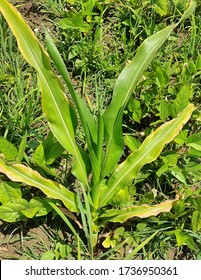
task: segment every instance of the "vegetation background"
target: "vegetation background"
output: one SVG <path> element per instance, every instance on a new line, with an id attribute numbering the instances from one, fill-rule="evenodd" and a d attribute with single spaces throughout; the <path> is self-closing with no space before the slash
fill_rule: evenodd
<path id="1" fill-rule="evenodd" d="M 167 145 L 158 159 L 152 163 L 144 166 L 134 184 L 129 185 L 123 194 L 114 198 L 113 204 L 123 207 L 135 200 L 136 205 L 159 203 L 178 194 L 180 198 L 175 204 L 170 212 L 143 219 L 133 218 L 122 224 L 109 224 L 102 231 L 99 238 L 99 246 L 95 258 L 100 259 L 124 259 L 133 251 L 132 258 L 141 259 L 201 259 L 201 136 L 200 127 L 201 117 L 200 113 L 201 35 L 201 2 L 197 1 L 196 11 L 187 20 L 174 29 L 170 36 L 157 53 L 148 70 L 144 72 L 131 97 L 125 110 L 123 125 L 124 142 L 126 146 L 122 160 L 132 151 L 138 148 L 142 141 L 161 124 L 175 116 L 191 102 L 197 107 L 191 118 L 173 142 Z M 146 38 L 172 23 L 177 22 L 189 4 L 189 0 L 130 0 L 102 1 L 80 0 L 76 1 L 52 0 L 31 1 L 10 1 L 19 10 L 41 42 L 46 46 L 45 27 L 51 35 L 66 65 L 75 88 L 86 102 L 93 113 L 97 116 L 99 108 L 104 109 L 110 101 L 115 82 L 121 71 L 133 58 L 137 49 Z M 36 151 L 49 135 L 49 129 L 41 107 L 41 97 L 35 72 L 23 59 L 18 49 L 15 39 L 2 16 L 0 17 L 0 137 L 10 142 L 17 148 L 24 145 L 24 161 L 45 176 L 49 175 L 55 178 L 55 169 L 63 185 L 67 182 L 73 187 L 75 182 L 69 164 L 69 155 L 62 150 L 58 151 L 57 157 L 51 164 L 45 163 L 46 167 L 39 165 Z M 25 216 L 8 221 L 2 218 L 0 229 L 0 259 L 76 259 L 81 246 L 65 223 L 55 211 L 49 210 L 41 215 L 30 219 Z M 23 186 L 21 189 L 23 198 L 29 201 L 34 197 L 43 197 L 40 191 Z M 83 148 L 86 144 L 82 130 L 78 128 L 77 139 Z M 85 243 L 85 237 L 76 222 L 74 226 Z M 86 259 L 90 257 L 80 251 L 81 258 Z M 2 206 L 4 194 L 0 190 L 0 199 Z M 0 177 L 2 187 L 5 180 L 3 173 Z M 0 152 L 3 147 L 0 141 Z"/>

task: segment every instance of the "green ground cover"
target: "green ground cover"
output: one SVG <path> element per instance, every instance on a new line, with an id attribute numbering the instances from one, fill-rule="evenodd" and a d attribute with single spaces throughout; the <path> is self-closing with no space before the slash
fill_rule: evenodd
<path id="1" fill-rule="evenodd" d="M 69 116 L 72 120 L 71 142 L 75 141 L 75 145 L 67 143 L 64 130 L 55 126 L 56 112 L 67 114 L 59 102 L 54 106 L 48 107 L 52 102 L 43 83 L 49 83 L 52 77 L 43 65 L 35 66 L 32 58 L 26 58 L 38 73 L 43 69 L 44 80 L 39 76 L 39 82 L 35 70 L 24 61 L 29 49 L 23 46 L 20 54 L 16 40 L 2 15 L 0 18 L 0 151 L 4 156 L 0 156 L 0 203 L 0 218 L 3 222 L 1 229 L 7 240 L 6 247 L 10 246 L 11 240 L 19 233 L 19 249 L 13 244 L 9 258 L 31 259 L 201 259 L 201 134 L 200 130 L 201 18 L 201 4 L 197 0 L 195 10 L 177 26 L 172 24 L 177 23 L 192 1 L 159 0 L 135 1 L 63 1 L 59 0 L 23 1 L 11 1 L 25 19 L 52 59 L 53 71 L 63 83 L 62 89 L 71 103 L 76 105 L 69 110 Z M 144 40 L 172 25 L 170 36 L 162 35 L 164 39 L 156 48 L 156 39 Z M 45 242 L 29 235 L 33 227 L 43 233 Z M 134 167 L 139 157 L 145 153 L 152 146 L 151 151 L 139 167 Z M 70 86 L 68 76 L 57 63 L 56 59 L 62 58 L 71 80 Z M 57 89 L 60 95 L 60 84 L 55 81 L 54 85 L 49 84 L 53 96 Z M 132 171 L 128 180 L 122 179 L 132 163 Z M 57 196 L 44 190 L 46 184 L 57 192 Z M 141 64 L 145 65 L 143 72 L 136 79 L 136 73 Z M 151 42 L 145 46 L 145 52 L 138 51 L 143 42 Z M 117 191 L 106 197 L 112 187 Z M 162 136 L 167 132 L 167 128 L 171 130 L 162 141 Z M 77 157 L 81 163 L 79 167 L 74 159 Z M 54 40 L 44 34 L 47 30 Z M 76 124 L 75 112 L 80 116 Z M 153 48 L 159 49 L 152 56 Z M 61 199 L 64 193 L 69 199 Z M 0 3 L 0 12 L 5 8 Z M 86 169 L 87 183 L 85 179 L 84 169 Z M 55 112 L 57 105 L 62 108 Z M 129 98 L 124 97 L 127 90 Z M 147 144 L 141 145 L 146 138 Z M 55 50 L 56 46 L 61 58 Z M 61 191 L 56 188 L 60 184 Z M 126 212 L 126 218 L 121 214 Z M 50 67 L 46 61 L 46 68 Z M 113 97 L 114 86 L 116 91 Z M 136 209 L 141 212 L 136 214 Z M 139 66 L 135 67 L 139 60 Z M 158 140 L 159 146 L 155 145 Z"/>

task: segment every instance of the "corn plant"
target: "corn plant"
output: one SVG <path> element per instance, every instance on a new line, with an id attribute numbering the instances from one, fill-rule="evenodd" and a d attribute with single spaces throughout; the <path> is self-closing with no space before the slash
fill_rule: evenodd
<path id="1" fill-rule="evenodd" d="M 175 27 L 183 20 L 190 16 L 196 6 L 193 0 L 179 22 L 168 26 L 145 40 L 138 49 L 134 59 L 123 69 L 118 78 L 115 85 L 112 100 L 103 113 L 100 109 L 96 116 L 92 114 L 87 105 L 78 93 L 73 89 L 66 67 L 53 41 L 47 32 L 47 52 L 39 42 L 30 28 L 17 10 L 6 0 L 0 0 L 0 10 L 17 40 L 19 49 L 26 60 L 37 72 L 40 90 L 42 95 L 42 108 L 49 125 L 51 131 L 63 148 L 71 155 L 72 165 L 72 174 L 78 179 L 74 192 L 58 182 L 45 178 L 36 171 L 25 165 L 9 159 L 2 153 L 0 157 L 0 172 L 6 175 L 11 181 L 23 183 L 40 189 L 47 197 L 61 201 L 68 211 L 75 214 L 67 216 L 74 217 L 76 213 L 80 213 L 92 255 L 98 241 L 98 235 L 102 227 L 108 222 L 118 222 L 123 223 L 128 219 L 135 217 L 143 218 L 170 211 L 174 202 L 178 199 L 166 200 L 159 204 L 153 205 L 134 205 L 122 208 L 112 207 L 111 201 L 115 195 L 120 193 L 128 184 L 138 177 L 139 171 L 143 166 L 152 162 L 159 156 L 164 146 L 176 136 L 190 117 L 195 108 L 191 103 L 185 108 L 173 119 L 164 123 L 146 138 L 139 148 L 131 153 L 122 163 L 120 159 L 124 151 L 124 142 L 122 130 L 122 119 L 125 107 L 138 81 L 154 57 L 157 51 Z M 82 126 L 87 148 L 83 149 L 76 141 L 76 132 L 78 119 Z M 62 83 L 54 73 L 51 64 L 51 58 L 68 88 L 73 104 L 69 100 L 66 95 Z M 53 202 L 51 207 L 55 207 Z"/>

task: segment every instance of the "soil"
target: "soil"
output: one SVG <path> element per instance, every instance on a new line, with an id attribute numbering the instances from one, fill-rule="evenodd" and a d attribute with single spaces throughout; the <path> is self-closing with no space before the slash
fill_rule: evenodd
<path id="1" fill-rule="evenodd" d="M 13 4 L 21 14 L 25 20 L 34 32 L 37 33 L 42 32 L 42 31 L 44 28 L 44 26 L 49 29 L 51 29 L 52 25 L 50 18 L 45 14 L 41 10 L 40 1 L 39 3 L 33 0 L 15 0 L 12 2 Z"/>
<path id="2" fill-rule="evenodd" d="M 0 260 L 6 260 L 10 259 L 14 260 L 23 259 L 39 259 L 42 254 L 46 249 L 51 247 L 51 243 L 46 233 L 42 230 L 43 226 L 34 226 L 19 224 L 10 224 L 0 221 Z"/>

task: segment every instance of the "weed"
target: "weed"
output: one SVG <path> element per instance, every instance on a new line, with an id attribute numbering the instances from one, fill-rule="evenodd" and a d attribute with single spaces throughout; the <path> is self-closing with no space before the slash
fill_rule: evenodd
<path id="1" fill-rule="evenodd" d="M 15 219 L 32 218 L 36 215 L 44 214 L 48 207 L 52 207 L 63 219 L 72 231 L 80 246 L 78 252 L 78 259 L 83 254 L 83 250 L 87 251 L 91 258 L 97 255 L 98 249 L 100 232 L 109 222 L 122 223 L 133 217 L 145 218 L 157 215 L 162 212 L 170 212 L 171 208 L 179 199 L 178 197 L 150 206 L 152 202 L 157 203 L 156 194 L 152 191 L 146 193 L 142 199 L 135 203 L 136 188 L 133 184 L 133 180 L 139 180 L 142 175 L 140 171 L 146 168 L 146 164 L 154 162 L 161 152 L 164 146 L 175 138 L 189 118 L 194 109 L 192 104 L 188 105 L 191 97 L 185 85 L 180 89 L 175 100 L 171 100 L 168 105 L 160 99 L 160 123 L 166 122 L 152 132 L 147 128 L 145 141 L 141 144 L 132 137 L 127 137 L 128 146 L 133 150 L 128 156 L 124 155 L 124 147 L 122 129 L 122 118 L 124 110 L 127 104 L 136 122 L 140 122 L 144 113 L 138 100 L 130 99 L 134 89 L 143 73 L 148 67 L 158 49 L 178 24 L 173 24 L 148 37 L 140 46 L 133 60 L 124 69 L 120 74 L 115 85 L 112 100 L 103 113 L 103 108 L 97 107 L 98 114 L 93 116 L 81 97 L 74 90 L 64 63 L 51 37 L 47 34 L 47 48 L 50 56 L 68 88 L 76 110 L 66 98 L 59 80 L 53 73 L 48 55 L 19 14 L 8 2 L 4 0 L 0 5 L 0 9 L 9 24 L 17 39 L 19 48 L 24 57 L 37 70 L 42 96 L 42 107 L 52 132 L 59 142 L 55 142 L 52 134 L 38 147 L 34 154 L 34 162 L 46 173 L 57 178 L 55 171 L 51 169 L 51 164 L 66 150 L 70 155 L 70 172 L 77 178 L 71 191 L 59 182 L 48 179 L 29 167 L 19 163 L 23 158 L 24 145 L 22 141 L 19 150 L 2 137 L 0 165 L 1 172 L 14 182 L 19 182 L 38 188 L 51 199 L 25 201 L 20 197 L 18 203 L 10 203 L 8 208 L 15 212 Z M 169 75 L 158 66 L 155 69 L 157 85 L 161 88 L 161 95 L 168 82 Z M 174 232 L 179 247 L 186 241 L 192 250 L 194 247 L 191 238 L 182 228 Z M 76 142 L 75 134 L 77 125 L 76 113 L 79 115 L 86 143 L 84 148 Z M 106 238 L 103 244 L 106 247 L 110 246 L 117 249 L 116 240 L 124 237 L 124 232 L 119 230 L 110 237 Z M 126 258 L 131 258 L 158 234 L 159 228 L 137 246 Z M 88 249 L 79 236 L 68 218 L 81 225 L 87 239 Z M 68 248 L 59 243 L 51 253 L 54 258 L 63 258 Z M 170 167 L 177 162 L 177 156 L 167 154 L 161 156 L 161 160 Z M 10 214 L 6 210 L 9 202 L 3 200 L 1 208 L 1 218 L 7 220 Z M 199 135 L 187 137 L 186 144 L 198 145 L 199 141 Z M 195 208 L 193 216 L 193 226 L 199 229 L 199 221 L 197 213 L 198 204 Z M 181 19 L 188 17 L 193 11 L 195 4 L 193 1 Z M 59 209 L 61 203 L 57 200 L 61 200 L 67 209 L 64 213 Z M 6 189 L 13 185 L 4 180 L 2 183 Z M 80 213 L 82 225 L 74 213 Z M 185 104 L 179 102 L 185 95 Z M 12 201 L 16 193 L 10 197 Z M 167 117 L 174 119 L 166 121 Z M 174 172 L 178 176 L 178 169 Z M 90 14 L 88 14 L 90 23 Z M 182 241 L 178 239 L 182 237 Z"/>

